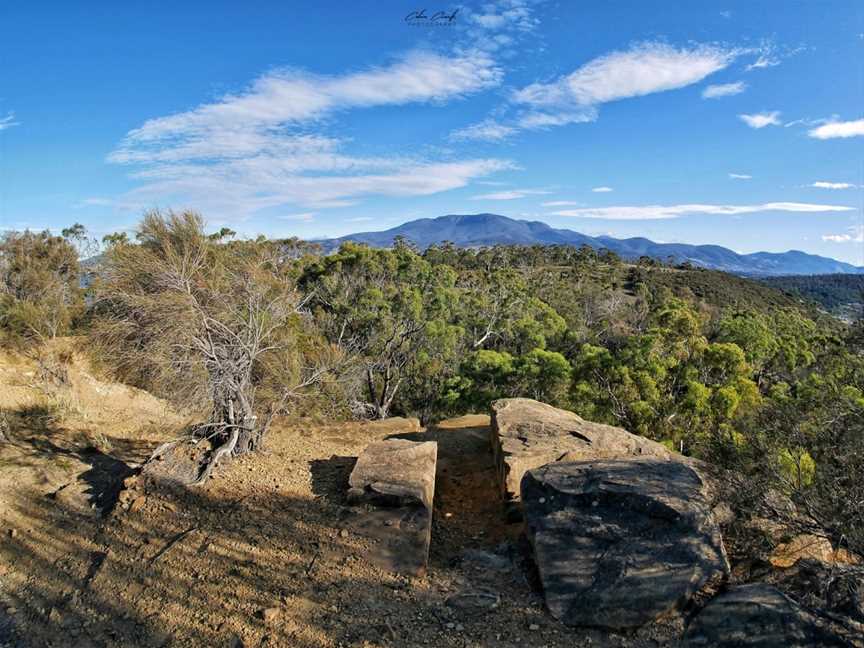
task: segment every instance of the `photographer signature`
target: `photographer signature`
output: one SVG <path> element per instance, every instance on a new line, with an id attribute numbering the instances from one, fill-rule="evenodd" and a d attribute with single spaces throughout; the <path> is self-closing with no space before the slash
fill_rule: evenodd
<path id="1" fill-rule="evenodd" d="M 411 25 L 450 25 L 454 23 L 459 12 L 459 8 L 450 13 L 443 11 L 439 11 L 429 16 L 424 8 L 418 11 L 413 11 L 404 18 L 405 22 Z"/>

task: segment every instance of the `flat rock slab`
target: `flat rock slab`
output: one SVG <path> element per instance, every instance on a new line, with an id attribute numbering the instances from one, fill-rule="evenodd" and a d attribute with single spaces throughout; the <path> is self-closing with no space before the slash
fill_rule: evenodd
<path id="1" fill-rule="evenodd" d="M 846 646 L 851 645 L 818 624 L 815 618 L 772 586 L 760 583 L 735 587 L 714 599 L 700 612 L 687 629 L 683 644 L 689 648 L 704 646 L 720 648 L 799 648 L 825 646 Z"/>
<path id="2" fill-rule="evenodd" d="M 374 563 L 386 569 L 406 574 L 421 575 L 425 572 L 428 561 L 437 458 L 437 442 L 415 442 L 402 439 L 391 439 L 370 444 L 359 457 L 349 479 L 348 501 L 352 503 L 366 505 L 364 510 L 350 522 L 351 530 L 372 540 L 372 550 L 368 558 Z"/>
<path id="3" fill-rule="evenodd" d="M 523 398 L 499 399 L 492 404 L 491 441 L 503 497 L 507 501 L 519 500 L 520 494 L 520 483 L 525 472 L 552 462 L 644 456 L 671 459 L 673 454 L 663 445 L 613 426 L 585 421 L 573 412 L 559 409 L 538 401 Z"/>
<path id="4" fill-rule="evenodd" d="M 548 608 L 551 614 L 566 624 L 624 629 L 641 626 L 680 608 L 698 592 L 721 584 L 730 573 L 720 533 L 703 494 L 703 483 L 695 471 L 681 463 L 650 458 L 553 463 L 524 473 L 521 490 L 527 533 L 530 540 Z"/>

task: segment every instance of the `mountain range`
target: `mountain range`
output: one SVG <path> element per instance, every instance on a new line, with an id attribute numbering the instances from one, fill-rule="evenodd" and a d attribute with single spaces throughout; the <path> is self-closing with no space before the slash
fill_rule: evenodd
<path id="1" fill-rule="evenodd" d="M 499 244 L 514 245 L 587 245 L 596 249 L 607 249 L 626 259 L 632 260 L 644 256 L 677 263 L 688 262 L 693 265 L 742 275 L 757 276 L 806 275 L 838 273 L 864 274 L 864 268 L 829 258 L 794 250 L 781 253 L 759 252 L 743 255 L 718 245 L 694 245 L 675 243 L 657 243 L 642 237 L 621 239 L 605 236 L 593 237 L 570 230 L 554 228 L 543 222 L 518 220 L 495 214 L 484 214 L 452 215 L 414 220 L 384 231 L 355 233 L 337 238 L 316 241 L 327 251 L 335 249 L 344 241 L 353 241 L 375 247 L 390 247 L 397 237 L 403 237 L 422 249 L 448 241 L 460 247 L 479 247 Z"/>

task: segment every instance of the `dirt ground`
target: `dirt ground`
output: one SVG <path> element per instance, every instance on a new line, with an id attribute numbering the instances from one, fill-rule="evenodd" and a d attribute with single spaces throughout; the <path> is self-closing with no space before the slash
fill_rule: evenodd
<path id="1" fill-rule="evenodd" d="M 590 629 L 571 629 L 555 621 L 543 610 L 517 524 L 507 524 L 496 488 L 488 437 L 488 416 L 467 416 L 421 430 L 415 421 L 396 419 L 375 423 L 316 424 L 283 420 L 274 425 L 265 451 L 221 466 L 206 485 L 195 488 L 121 490 L 155 446 L 178 435 L 186 422 L 163 403 L 144 392 L 96 379 L 80 358 L 73 360 L 68 386 L 51 386 L 31 360 L 0 356 L 0 409 L 10 442 L 0 444 L 0 648 L 145 646 L 212 647 L 286 646 L 292 648 L 450 646 L 459 647 L 658 646 L 681 629 L 680 619 L 645 628 L 635 635 L 621 636 Z M 402 577 L 373 567 L 365 558 L 370 545 L 345 529 L 347 478 L 357 456 L 371 440 L 407 435 L 440 443 L 429 570 L 423 578 Z"/>

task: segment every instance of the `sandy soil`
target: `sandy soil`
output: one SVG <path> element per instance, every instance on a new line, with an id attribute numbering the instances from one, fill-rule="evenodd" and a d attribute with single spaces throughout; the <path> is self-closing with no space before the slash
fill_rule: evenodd
<path id="1" fill-rule="evenodd" d="M 0 404 L 13 442 L 0 446 L 0 647 L 216 646 L 357 647 L 400 646 L 509 647 L 524 646 L 657 646 L 681 628 L 680 619 L 643 629 L 637 635 L 619 636 L 588 629 L 574 630 L 555 621 L 543 610 L 517 526 L 506 523 L 495 485 L 486 416 L 461 417 L 423 431 L 407 420 L 319 425 L 280 421 L 272 430 L 266 451 L 222 465 L 206 485 L 192 489 L 144 489 L 134 476 L 135 469 L 156 445 L 177 435 L 185 422 L 163 403 L 143 392 L 96 379 L 79 358 L 73 361 L 69 387 L 46 388 L 31 361 L 0 357 Z M 374 568 L 365 559 L 370 545 L 345 530 L 347 477 L 356 457 L 371 440 L 404 435 L 439 442 L 439 462 L 429 571 L 421 578 L 402 577 Z"/>

